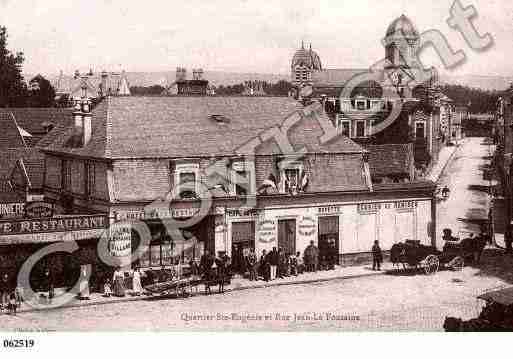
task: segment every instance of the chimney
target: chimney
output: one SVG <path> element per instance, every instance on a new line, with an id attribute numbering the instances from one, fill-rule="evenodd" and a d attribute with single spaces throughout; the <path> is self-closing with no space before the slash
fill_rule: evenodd
<path id="1" fill-rule="evenodd" d="M 186 79 L 186 69 L 181 67 L 177 67 L 176 70 L 176 81 L 185 81 Z"/>
<path id="2" fill-rule="evenodd" d="M 74 120 L 74 131 L 73 135 L 74 139 L 74 147 L 84 147 L 90 142 L 92 134 L 92 121 L 91 104 L 89 100 L 83 97 L 82 100 L 78 101 L 75 107 L 75 111 L 73 112 Z"/>
<path id="3" fill-rule="evenodd" d="M 82 145 L 83 129 L 83 121 L 82 110 L 80 101 L 77 101 L 73 112 L 74 122 L 74 129 L 73 133 L 74 143 L 74 147 L 79 147 Z"/>

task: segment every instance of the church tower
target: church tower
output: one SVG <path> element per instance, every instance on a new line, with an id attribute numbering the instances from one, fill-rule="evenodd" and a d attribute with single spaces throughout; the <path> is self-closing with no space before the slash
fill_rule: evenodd
<path id="1" fill-rule="evenodd" d="M 385 40 L 385 44 L 387 64 L 385 68 L 404 69 L 415 68 L 419 66 L 417 58 L 417 53 L 419 48 L 420 38 L 419 34 L 410 19 L 403 14 L 391 23 L 387 30 Z"/>
<path id="2" fill-rule="evenodd" d="M 304 44 L 302 41 L 301 48 L 296 51 L 292 59 L 291 64 L 291 82 L 294 87 L 298 88 L 304 85 L 311 85 L 312 81 L 312 73 L 315 71 L 322 71 L 322 66 L 319 55 L 313 50 L 311 44 L 308 50 L 304 48 Z"/>

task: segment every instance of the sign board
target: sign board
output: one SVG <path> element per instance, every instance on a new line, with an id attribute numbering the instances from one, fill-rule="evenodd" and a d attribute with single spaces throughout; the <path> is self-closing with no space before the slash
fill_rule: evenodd
<path id="1" fill-rule="evenodd" d="M 25 216 L 29 218 L 48 218 L 53 216 L 53 204 L 45 202 L 29 202 L 25 207 Z"/>
<path id="2" fill-rule="evenodd" d="M 86 230 L 63 232 L 38 233 L 26 234 L 4 235 L 0 235 L 0 245 L 24 244 L 33 243 L 67 242 L 85 240 L 96 238 L 100 238 L 104 233 L 106 229 L 94 229 L 90 230 Z"/>
<path id="3" fill-rule="evenodd" d="M 113 223 L 109 228 L 108 250 L 113 257 L 126 257 L 131 255 L 132 235 L 132 226 L 128 223 Z"/>
<path id="4" fill-rule="evenodd" d="M 19 218 L 23 217 L 25 212 L 25 203 L 0 203 L 0 219 Z"/>
<path id="5" fill-rule="evenodd" d="M 31 219 L 1 220 L 0 223 L 0 236 L 5 235 L 31 234 L 42 233 L 67 232 L 97 229 L 103 229 L 107 227 L 108 223 L 108 219 L 106 215 L 83 215 L 79 216 L 73 216 Z"/>
<path id="6" fill-rule="evenodd" d="M 200 213 L 200 208 L 175 208 L 171 209 L 167 208 L 150 208 L 152 209 L 132 210 L 122 210 L 114 212 L 116 221 L 133 220 L 141 220 L 162 219 L 169 218 L 182 219 L 194 217 Z M 218 214 L 222 210 L 217 206 L 210 214 Z"/>
<path id="7" fill-rule="evenodd" d="M 270 219 L 261 219 L 258 223 L 258 240 L 261 242 L 270 243 L 275 241 L 277 237 L 277 224 L 276 220 Z"/>

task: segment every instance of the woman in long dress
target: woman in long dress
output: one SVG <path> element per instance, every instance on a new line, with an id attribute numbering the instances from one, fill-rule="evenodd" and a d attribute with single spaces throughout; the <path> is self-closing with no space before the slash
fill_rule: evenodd
<path id="1" fill-rule="evenodd" d="M 126 296 L 125 295 L 124 278 L 124 273 L 119 270 L 114 271 L 113 281 L 114 289 L 113 291 L 115 296 L 122 297 Z"/>
<path id="2" fill-rule="evenodd" d="M 143 291 L 142 285 L 141 282 L 141 274 L 139 269 L 138 268 L 134 270 L 133 275 L 132 281 L 133 289 L 133 294 L 137 296 L 141 295 Z"/>

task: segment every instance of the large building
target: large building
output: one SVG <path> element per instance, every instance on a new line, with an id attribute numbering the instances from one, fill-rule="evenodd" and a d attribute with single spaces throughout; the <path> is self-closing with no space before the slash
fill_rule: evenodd
<path id="1" fill-rule="evenodd" d="M 444 95 L 436 92 L 437 75 L 435 69 L 424 69 L 417 58 L 420 44 L 420 36 L 410 19 L 403 15 L 391 23 L 385 34 L 385 60 L 369 69 L 331 69 L 322 67 L 319 55 L 311 47 L 308 51 L 302 46 L 293 56 L 291 64 L 291 74 L 297 98 L 308 98 L 321 101 L 336 127 L 347 136 L 359 143 L 375 145 L 412 143 L 416 167 L 426 167 L 437 158 L 440 147 L 449 140 L 451 134 L 448 123 L 444 128 L 441 122 L 448 121 L 450 107 L 443 101 L 434 101 Z"/>
<path id="2" fill-rule="evenodd" d="M 112 226 L 127 220 L 140 221 L 148 226 L 151 239 L 150 247 L 137 263 L 143 267 L 169 265 L 181 256 L 199 257 L 204 250 L 233 252 L 237 246 L 258 251 L 282 246 L 289 253 L 303 251 L 310 241 L 317 243 L 322 253 L 328 242 L 335 243 L 341 263 L 348 264 L 363 257 L 368 259 L 373 240 L 380 239 L 383 249 L 388 250 L 394 242 L 411 239 L 435 245 L 435 204 L 432 197 L 434 184 L 430 182 L 389 183 L 373 184 L 368 151 L 342 134 L 323 143 L 323 125 L 329 121 L 319 103 L 304 108 L 290 97 L 179 97 L 109 97 L 99 104 L 90 112 L 75 112 L 75 126 L 61 127 L 52 132 L 53 143 L 45 148 L 45 192 L 48 201 L 56 203 L 67 215 L 82 213 L 102 213 L 108 215 Z M 211 198 L 211 206 L 198 221 L 181 230 L 179 237 L 163 223 L 162 219 L 191 220 L 199 213 L 206 198 Z M 279 146 L 282 138 L 274 137 L 281 126 L 288 126 L 287 137 L 292 147 Z M 140 239 L 134 234 L 131 240 L 123 236 L 115 247 L 124 251 Z M 303 147 L 306 152 L 299 156 L 294 152 Z M 169 202 L 170 192 L 178 196 Z"/>

